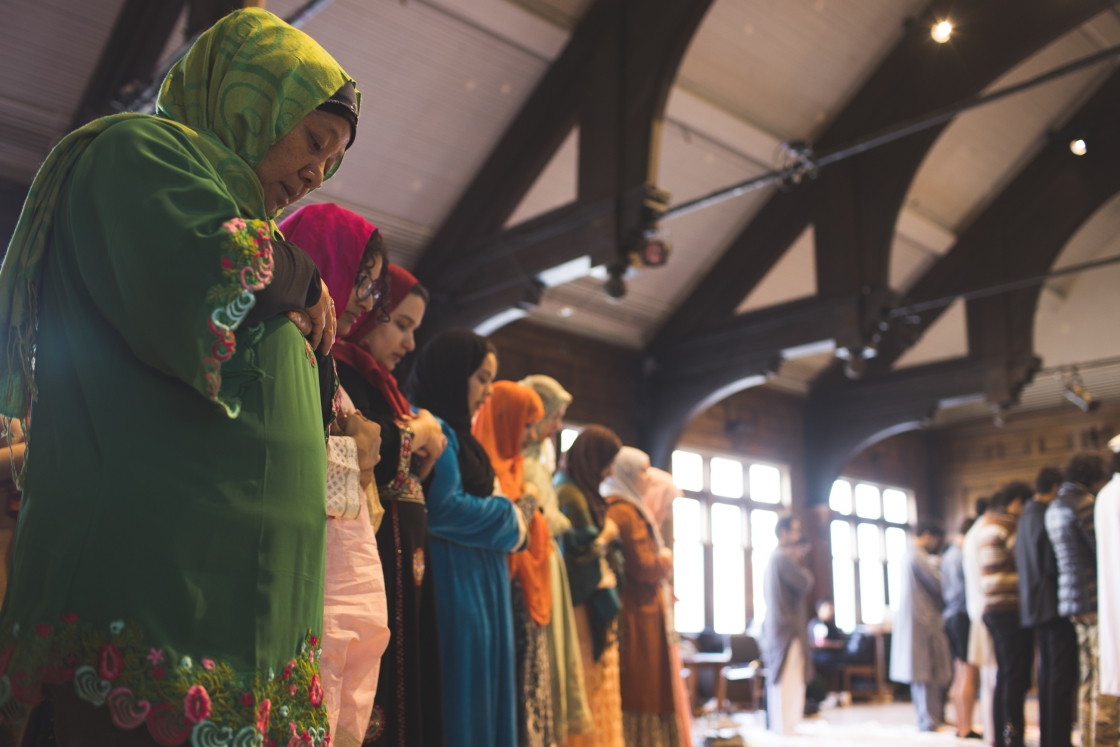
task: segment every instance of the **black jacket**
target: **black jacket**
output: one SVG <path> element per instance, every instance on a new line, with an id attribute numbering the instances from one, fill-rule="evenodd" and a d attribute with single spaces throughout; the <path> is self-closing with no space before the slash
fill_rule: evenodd
<path id="1" fill-rule="evenodd" d="M 1063 618 L 1097 613 L 1096 546 L 1094 520 L 1094 496 L 1081 486 L 1068 482 L 1062 484 L 1056 497 L 1047 508 L 1045 519 L 1047 533 L 1053 545 L 1059 571 L 1058 586 L 1058 612 Z"/>
<path id="2" fill-rule="evenodd" d="M 1016 545 L 1016 562 L 1018 574 L 1020 595 L 1020 618 L 1022 627 L 1036 627 L 1058 618 L 1058 567 L 1053 546 L 1047 533 L 1045 519 L 1048 504 L 1032 500 L 1026 506 L 1018 522 Z"/>

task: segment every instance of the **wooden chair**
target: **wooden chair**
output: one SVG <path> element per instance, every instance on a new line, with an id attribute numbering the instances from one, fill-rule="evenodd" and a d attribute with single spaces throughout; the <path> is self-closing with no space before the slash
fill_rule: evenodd
<path id="1" fill-rule="evenodd" d="M 756 640 L 748 635 L 730 636 L 731 662 L 720 670 L 716 694 L 717 710 L 728 712 L 733 704 L 745 704 L 748 710 L 757 710 L 761 704 L 762 683 L 765 677 L 760 659 L 760 649 Z"/>
<path id="2" fill-rule="evenodd" d="M 886 636 L 880 631 L 874 631 L 873 661 L 869 664 L 841 664 L 842 690 L 852 693 L 852 699 L 865 698 L 872 701 L 887 702 L 893 699 L 886 674 L 887 650 Z M 870 689 L 853 690 L 852 685 L 853 677 L 861 677 L 871 681 L 872 685 Z"/>

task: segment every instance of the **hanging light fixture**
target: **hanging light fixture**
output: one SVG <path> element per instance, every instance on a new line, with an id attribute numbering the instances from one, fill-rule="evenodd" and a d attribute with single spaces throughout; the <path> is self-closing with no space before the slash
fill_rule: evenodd
<path id="1" fill-rule="evenodd" d="M 1078 156 L 1084 156 L 1087 152 L 1087 144 L 1085 140 L 1080 138 L 1072 140 L 1069 147 L 1072 153 Z"/>
<path id="2" fill-rule="evenodd" d="M 1100 408 L 1100 401 L 1085 388 L 1078 371 L 1075 367 L 1066 382 L 1063 393 L 1066 399 L 1086 413 L 1094 412 Z"/>
<path id="3" fill-rule="evenodd" d="M 941 44 L 948 42 L 951 36 L 953 30 L 953 26 L 951 22 L 947 20 L 942 20 L 931 27 L 931 36 L 934 41 Z"/>

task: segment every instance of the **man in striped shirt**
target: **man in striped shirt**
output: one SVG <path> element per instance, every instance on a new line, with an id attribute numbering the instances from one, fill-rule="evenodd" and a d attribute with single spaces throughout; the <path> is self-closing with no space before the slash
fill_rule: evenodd
<path id="1" fill-rule="evenodd" d="M 1007 485 L 993 497 L 988 517 L 981 529 L 978 545 L 981 570 L 981 584 L 985 601 L 983 620 L 992 637 L 998 668 L 993 705 L 994 747 L 1024 747 L 1024 701 L 1031 679 L 1031 666 L 1034 657 L 1033 631 L 1020 625 L 1020 599 L 1015 547 L 1018 519 L 1033 496 L 1033 490 L 1024 483 L 1016 482 Z"/>

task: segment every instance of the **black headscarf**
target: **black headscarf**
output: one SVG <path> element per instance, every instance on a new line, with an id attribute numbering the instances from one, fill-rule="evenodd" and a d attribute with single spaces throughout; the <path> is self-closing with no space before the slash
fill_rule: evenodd
<path id="1" fill-rule="evenodd" d="M 342 117 L 350 124 L 350 137 L 346 148 L 349 149 L 353 143 L 356 135 L 356 129 L 358 122 L 358 114 L 359 110 L 355 88 L 352 82 L 347 82 L 325 102 L 316 108 Z"/>
<path id="2" fill-rule="evenodd" d="M 445 421 L 457 434 L 460 444 L 458 459 L 464 489 L 471 495 L 488 496 L 493 494 L 495 474 L 487 453 L 471 432 L 471 415 L 468 402 L 469 378 L 482 364 L 487 354 L 494 350 L 487 339 L 467 330 L 453 329 L 442 332 L 430 340 L 418 354 L 406 386 L 409 399 L 418 408 L 427 409 Z"/>

